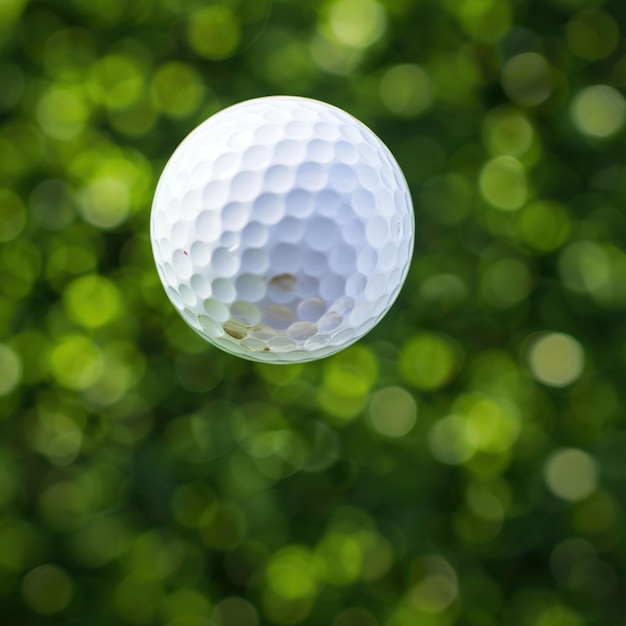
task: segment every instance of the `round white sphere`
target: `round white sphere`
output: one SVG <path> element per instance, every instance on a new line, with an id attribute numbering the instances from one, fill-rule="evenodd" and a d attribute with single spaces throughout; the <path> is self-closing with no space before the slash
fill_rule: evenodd
<path id="1" fill-rule="evenodd" d="M 190 133 L 168 161 L 157 186 L 151 214 L 151 239 L 157 270 L 169 298 L 186 322 L 202 337 L 223 350 L 251 360 L 276 363 L 305 362 L 330 355 L 355 342 L 375 326 L 393 304 L 406 278 L 413 250 L 414 215 L 407 183 L 393 155 L 375 134 L 351 115 L 329 104 L 302 97 L 273 96 L 243 102 L 216 113 Z"/>

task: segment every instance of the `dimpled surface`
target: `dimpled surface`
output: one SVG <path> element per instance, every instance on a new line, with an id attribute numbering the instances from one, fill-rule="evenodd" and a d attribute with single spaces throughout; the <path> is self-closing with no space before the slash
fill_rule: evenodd
<path id="1" fill-rule="evenodd" d="M 156 190 L 151 217 L 151 238 L 157 269 L 170 300 L 190 326 L 211 343 L 228 352 L 253 360 L 280 363 L 308 361 L 333 354 L 358 340 L 378 322 L 396 299 L 407 273 L 413 249 L 414 216 L 406 180 L 391 153 L 365 125 L 336 107 L 308 98 L 275 96 L 242 102 L 211 116 L 185 139 L 167 163 Z"/>

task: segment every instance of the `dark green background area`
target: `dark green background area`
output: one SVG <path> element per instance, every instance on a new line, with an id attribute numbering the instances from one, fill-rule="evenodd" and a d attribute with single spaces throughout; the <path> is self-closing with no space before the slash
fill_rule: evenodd
<path id="1" fill-rule="evenodd" d="M 623 384 L 626 374 L 626 241 L 624 141 L 626 69 L 626 5 L 620 0 L 321 0 L 196 0 L 3 0 L 0 7 L 0 618 L 3 626 L 65 625 L 251 626 L 281 624 L 324 626 L 574 626 L 626 624 L 625 525 L 626 455 Z M 240 100 L 271 94 L 307 95 L 342 107 L 370 126 L 395 153 L 410 185 L 416 213 L 416 250 L 407 283 L 387 318 L 358 344 L 329 359 L 303 365 L 258 365 L 218 352 L 187 328 L 165 296 L 152 261 L 148 231 L 151 197 L 164 163 L 184 136 L 209 115 Z"/>

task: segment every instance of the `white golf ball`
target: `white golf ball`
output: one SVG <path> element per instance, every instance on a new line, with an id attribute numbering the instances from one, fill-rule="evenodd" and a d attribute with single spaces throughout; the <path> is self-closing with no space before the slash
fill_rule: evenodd
<path id="1" fill-rule="evenodd" d="M 413 250 L 414 216 L 408 186 L 395 158 L 375 134 L 348 113 L 326 103 L 302 97 L 273 96 L 242 102 L 215 114 L 191 132 L 168 161 L 157 186 L 151 214 L 151 242 L 158 272 L 169 298 L 185 320 L 203 338 L 227 352 L 256 361 L 280 363 L 309 361 L 333 354 L 355 342 L 375 326 L 395 301 L 407 274 Z"/>

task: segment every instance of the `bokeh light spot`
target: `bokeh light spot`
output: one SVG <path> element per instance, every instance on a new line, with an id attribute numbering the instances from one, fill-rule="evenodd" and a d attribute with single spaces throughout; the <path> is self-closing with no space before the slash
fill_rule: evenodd
<path id="1" fill-rule="evenodd" d="M 450 274 L 437 274 L 426 279 L 422 284 L 420 288 L 420 296 L 432 306 L 438 306 L 445 310 L 454 308 L 465 300 L 468 294 L 468 289 L 464 281 L 458 276 Z"/>
<path id="2" fill-rule="evenodd" d="M 566 37 L 570 50 L 579 57 L 592 60 L 608 57 L 615 49 L 619 42 L 620 33 L 618 24 L 612 16 L 606 12 L 596 9 L 589 9 L 575 15 L 566 26 Z"/>
<path id="3" fill-rule="evenodd" d="M 90 73 L 90 80 L 88 84 L 89 93 L 95 101 L 111 109 L 122 109 L 132 105 L 140 98 L 144 88 L 144 81 L 142 68 L 129 57 L 115 54 L 106 56 L 95 63 Z"/>
<path id="4" fill-rule="evenodd" d="M 428 213 L 430 219 L 449 225 L 459 223 L 466 217 L 474 199 L 475 191 L 466 179 L 456 174 L 447 174 L 431 178 L 425 183 L 420 196 L 421 204 Z M 431 164 L 433 157 L 433 145 L 425 145 L 424 156 Z M 416 160 L 416 155 L 412 153 L 412 159 Z"/>
<path id="5" fill-rule="evenodd" d="M 152 78 L 151 85 L 153 97 L 156 108 L 173 117 L 182 117 L 188 115 L 197 109 L 200 103 L 202 95 L 202 81 L 200 76 L 192 67 L 176 61 L 171 61 L 160 66 Z"/>
<path id="6" fill-rule="evenodd" d="M 310 52 L 313 59 L 320 69 L 326 72 L 338 75 L 346 75 L 354 71 L 359 64 L 363 56 L 363 50 L 342 44 L 334 40 L 330 34 L 327 38 L 319 34 L 314 36 L 310 44 Z"/>
<path id="7" fill-rule="evenodd" d="M 105 176 L 97 179 L 87 185 L 80 194 L 79 208 L 85 220 L 94 226 L 105 229 L 113 228 L 125 220 L 128 215 L 130 208 L 129 188 L 122 178 Z"/>
<path id="8" fill-rule="evenodd" d="M 212 6 L 200 10 L 191 16 L 187 31 L 189 43 L 195 52 L 201 56 L 210 59 L 222 59 L 232 56 L 237 50 L 241 37 L 239 21 L 233 12 L 227 6 Z"/>
<path id="9" fill-rule="evenodd" d="M 236 547 L 244 537 L 246 530 L 245 518 L 239 508 L 233 505 L 227 504 L 218 504 L 211 512 L 211 513 L 203 523 L 201 527 L 200 532 L 203 542 L 210 548 L 222 551 L 229 551 Z"/>
<path id="10" fill-rule="evenodd" d="M 596 463 L 590 455 L 580 450 L 574 449 L 563 449 L 553 454 L 548 460 L 544 469 L 544 476 L 549 487 L 554 494 L 563 499 L 571 501 L 578 501 L 587 497 L 596 489 L 598 477 Z"/>
<path id="11" fill-rule="evenodd" d="M 9 393 L 19 384 L 22 377 L 22 361 L 16 352 L 11 348 L 4 344 L 0 344 L 0 397 Z"/>
<path id="12" fill-rule="evenodd" d="M 4 243 L 10 241 L 19 235 L 26 223 L 26 214 L 23 202 L 15 193 L 7 189 L 0 189 L 0 243 Z"/>
<path id="13" fill-rule="evenodd" d="M 502 70 L 502 85 L 509 98 L 515 103 L 527 106 L 535 106 L 544 102 L 551 95 L 553 88 L 553 80 L 550 67 L 543 56 L 535 52 L 525 52 L 508 60 Z"/>
<path id="14" fill-rule="evenodd" d="M 587 241 L 577 241 L 566 247 L 561 254 L 559 260 L 559 268 L 562 280 L 567 287 L 573 291 L 581 293 L 596 293 L 609 284 L 611 280 L 611 265 L 609 257 L 605 250 L 595 242 Z"/>
<path id="15" fill-rule="evenodd" d="M 584 134 L 596 138 L 607 138 L 618 132 L 623 126 L 626 119 L 626 100 L 616 89 L 607 85 L 597 85 L 584 88 L 573 99 L 571 107 L 571 116 L 576 127 Z"/>
<path id="16" fill-rule="evenodd" d="M 39 183 L 30 193 L 28 205 L 30 214 L 37 223 L 50 230 L 59 231 L 66 227 L 74 220 L 76 213 L 74 196 L 66 183 L 57 179 L 47 179 Z M 62 254 L 63 247 L 54 250 L 51 254 Z"/>
<path id="17" fill-rule="evenodd" d="M 51 526 L 61 529 L 70 529 L 85 522 L 88 517 L 90 505 L 93 503 L 86 492 L 86 488 L 90 488 L 86 482 L 81 483 L 68 480 L 61 480 L 54 483 L 40 492 L 38 502 L 41 517 Z M 90 487 L 101 485 L 97 483 Z"/>
<path id="18" fill-rule="evenodd" d="M 519 214 L 517 223 L 518 229 L 518 235 L 523 242 L 532 249 L 541 252 L 547 252 L 557 249 L 567 241 L 571 230 L 570 216 L 566 207 L 556 202 L 548 200 L 541 200 L 526 205 Z"/>
<path id="19" fill-rule="evenodd" d="M 102 354 L 98 347 L 87 337 L 80 335 L 69 335 L 60 339 L 50 353 L 50 365 L 52 373 L 60 385 L 73 390 L 83 390 L 94 384 L 102 374 L 104 364 Z"/>
<path id="20" fill-rule="evenodd" d="M 483 294 L 490 304 L 498 308 L 509 308 L 524 300 L 528 295 L 532 287 L 532 281 L 530 273 L 524 263 L 517 259 L 504 259 L 493 263 L 486 269 L 483 275 L 481 286 Z"/>
<path id="21" fill-rule="evenodd" d="M 209 620 L 211 613 L 211 605 L 207 597 L 198 591 L 187 588 L 182 588 L 171 593 L 162 600 L 161 607 L 161 613 L 165 619 L 171 620 L 168 624 L 179 626 L 192 626 L 204 624 L 213 626 Z"/>
<path id="22" fill-rule="evenodd" d="M 421 67 L 415 64 L 401 64 L 388 69 L 383 76 L 380 86 L 380 93 L 383 103 L 392 113 L 404 117 L 413 117 L 419 115 L 431 106 L 433 98 L 433 89 L 430 77 Z"/>
<path id="23" fill-rule="evenodd" d="M 461 465 L 470 459 L 476 453 L 476 448 L 470 441 L 467 435 L 466 422 L 460 415 L 450 415 L 438 420 L 431 428 L 428 435 L 428 441 L 431 452 L 436 459 L 444 463 L 451 465 Z"/>
<path id="24" fill-rule="evenodd" d="M 0 5 L 0 28 L 10 28 L 15 20 L 17 20 L 28 2 L 28 0 L 4 0 Z"/>
<path id="25" fill-rule="evenodd" d="M 253 605 L 241 597 L 231 596 L 218 603 L 215 607 L 212 614 L 212 622 L 217 626 L 258 626 L 259 622 L 257 612 Z"/>
<path id="26" fill-rule="evenodd" d="M 580 343 L 569 335 L 562 333 L 547 333 L 533 341 L 528 351 L 528 358 L 529 366 L 534 377 L 541 382 L 552 387 L 564 387 L 571 384 L 577 380 L 583 372 L 585 361 L 584 351 Z"/>
<path id="27" fill-rule="evenodd" d="M 419 579 L 414 585 L 409 593 L 410 602 L 422 612 L 431 615 L 442 613 L 450 606 L 457 596 L 458 584 L 456 573 L 447 561 L 437 556 L 429 556 L 419 560 L 416 568 L 420 573 Z"/>
<path id="28" fill-rule="evenodd" d="M 340 43 L 357 48 L 365 48 L 377 41 L 385 33 L 387 20 L 385 9 L 380 3 L 374 0 L 335 0 L 330 6 L 328 19 L 331 32 Z"/>
<path id="29" fill-rule="evenodd" d="M 513 157 L 507 155 L 493 158 L 484 166 L 480 174 L 479 184 L 482 195 L 491 206 L 503 210 L 517 210 L 525 203 L 527 196 L 527 187 L 525 171 L 521 163 Z"/>
<path id="30" fill-rule="evenodd" d="M 69 314 L 76 322 L 88 328 L 95 328 L 105 325 L 117 317 L 121 311 L 121 294 L 113 282 L 101 276 L 94 274 L 79 278 L 72 282 L 64 292 L 64 301 Z"/>
<path id="31" fill-rule="evenodd" d="M 37 119 L 43 131 L 52 139 L 68 140 L 74 137 L 83 130 L 89 116 L 90 110 L 85 100 L 83 92 L 79 87 L 59 86 L 53 86 L 41 96 L 37 106 Z"/>
<path id="32" fill-rule="evenodd" d="M 314 557 L 317 570 L 324 581 L 335 586 L 345 586 L 353 584 L 360 576 L 363 558 L 363 549 L 355 537 L 345 533 L 331 532 L 321 540 L 316 549 Z"/>
<path id="33" fill-rule="evenodd" d="M 459 398 L 455 406 L 457 410 L 464 409 L 466 422 L 466 436 L 469 442 L 475 449 L 489 453 L 502 453 L 508 450 L 518 439 L 521 428 L 520 418 L 514 407 L 509 403 L 487 397 L 475 396 L 471 395 Z"/>
<path id="34" fill-rule="evenodd" d="M 104 347 L 103 354 L 103 372 L 94 385 L 90 387 L 86 393 L 86 398 L 94 405 L 104 407 L 115 403 L 123 397 L 125 393 L 141 379 L 144 373 L 145 364 L 143 355 L 137 351 L 133 345 L 125 342 L 111 342 Z"/>
<path id="35" fill-rule="evenodd" d="M 366 397 L 378 375 L 378 364 L 376 358 L 371 350 L 365 346 L 360 345 L 351 347 L 327 360 L 323 370 L 323 385 L 320 391 L 320 403 L 330 414 L 337 417 L 348 418 L 354 417 L 364 406 Z"/>
<path id="36" fill-rule="evenodd" d="M 35 568 L 26 574 L 22 581 L 21 590 L 24 601 L 34 612 L 46 615 L 50 615 L 60 612 L 68 605 L 72 597 L 73 585 L 66 572 L 57 566 L 46 564 Z"/>
<path id="37" fill-rule="evenodd" d="M 268 564 L 266 574 L 268 583 L 273 591 L 279 596 L 285 599 L 298 599 L 311 597 L 317 593 L 318 583 L 314 568 L 313 556 L 306 548 L 299 546 L 290 546 L 280 550 L 272 556 Z"/>
<path id="38" fill-rule="evenodd" d="M 409 340 L 403 347 L 400 357 L 400 370 L 403 377 L 415 387 L 426 390 L 434 390 L 444 386 L 451 380 L 457 368 L 457 351 L 451 341 L 443 335 L 424 333 Z"/>
<path id="39" fill-rule="evenodd" d="M 468 487 L 466 494 L 466 500 L 468 508 L 475 514 L 483 519 L 491 521 L 497 524 L 501 524 L 504 518 L 504 508 L 502 502 L 493 491 L 479 482 L 473 482 Z"/>
<path id="40" fill-rule="evenodd" d="M 104 515 L 91 518 L 82 526 L 72 533 L 71 544 L 77 559 L 80 563 L 88 567 L 99 568 L 109 563 L 122 554 L 129 542 L 130 533 L 119 520 L 112 516 Z"/>
<path id="41" fill-rule="evenodd" d="M 450 12 L 456 15 L 466 32 L 478 41 L 487 42 L 495 42 L 502 38 L 510 28 L 512 17 L 512 11 L 507 0 L 446 0 L 445 4 Z"/>
<path id="42" fill-rule="evenodd" d="M 297 433 L 284 429 L 279 430 L 272 430 L 260 431 L 253 434 L 246 440 L 245 447 L 254 459 L 259 470 L 265 475 L 275 480 L 285 478 L 300 470 L 306 463 L 308 455 L 306 446 Z"/>
<path id="43" fill-rule="evenodd" d="M 491 111 L 485 119 L 483 126 L 483 143 L 492 155 L 507 155 L 518 157 L 526 153 L 530 148 L 534 139 L 534 131 L 533 127 L 524 114 L 516 109 L 500 108 Z"/>
<path id="44" fill-rule="evenodd" d="M 376 392 L 370 401 L 369 414 L 372 425 L 377 432 L 388 437 L 396 438 L 405 436 L 414 427 L 417 416 L 417 407 L 414 399 L 408 392 L 399 387 L 387 387 Z"/>
<path id="45" fill-rule="evenodd" d="M 80 450 L 83 438 L 80 432 L 76 429 L 68 429 L 67 431 L 59 433 L 50 440 L 45 450 L 46 455 L 52 464 L 58 466 L 70 465 L 76 458 Z"/>

